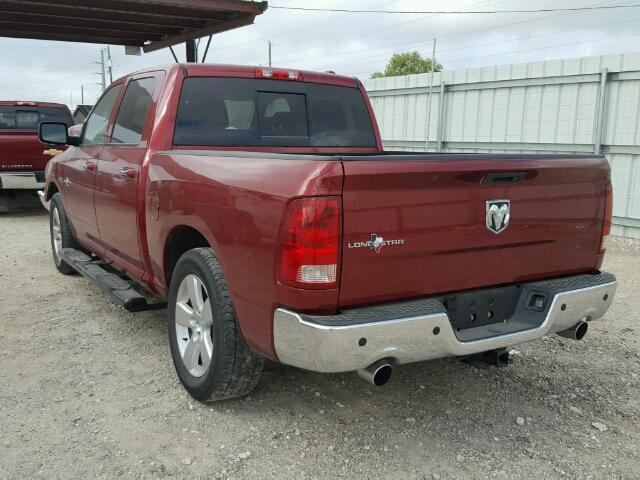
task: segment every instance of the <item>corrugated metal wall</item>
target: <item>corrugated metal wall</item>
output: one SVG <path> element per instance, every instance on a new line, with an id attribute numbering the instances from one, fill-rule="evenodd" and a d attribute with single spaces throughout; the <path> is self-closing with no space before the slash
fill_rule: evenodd
<path id="1" fill-rule="evenodd" d="M 429 74 L 373 79 L 365 81 L 381 130 L 386 150 L 463 152 L 576 153 L 604 152 L 611 163 L 614 194 L 614 225 L 612 234 L 640 238 L 640 53 L 530 63 L 443 72 L 435 74 L 432 82 Z"/>

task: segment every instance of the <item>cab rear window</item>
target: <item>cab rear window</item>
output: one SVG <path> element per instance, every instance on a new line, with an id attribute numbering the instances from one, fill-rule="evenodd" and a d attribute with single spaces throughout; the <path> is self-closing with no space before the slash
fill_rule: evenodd
<path id="1" fill-rule="evenodd" d="M 56 107 L 6 106 L 0 106 L 0 130 L 37 130 L 40 122 L 48 121 L 49 122 L 62 122 L 71 127 L 74 123 L 67 109 Z"/>
<path id="2" fill-rule="evenodd" d="M 184 146 L 264 146 L 365 147 L 375 147 L 376 143 L 370 116 L 362 95 L 358 89 L 331 85 L 261 79 L 247 79 L 212 77 L 192 77 L 184 80 L 176 121 L 174 144 Z"/>

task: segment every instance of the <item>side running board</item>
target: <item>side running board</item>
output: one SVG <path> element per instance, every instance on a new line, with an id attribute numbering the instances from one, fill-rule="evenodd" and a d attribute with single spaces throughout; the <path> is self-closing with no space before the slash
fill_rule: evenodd
<path id="1" fill-rule="evenodd" d="M 91 280 L 100 287 L 115 301 L 120 304 L 129 312 L 138 312 L 150 310 L 158 310 L 166 308 L 167 302 L 153 303 L 149 303 L 147 299 L 138 292 L 132 288 L 131 284 L 126 280 L 113 273 L 108 272 L 99 265 L 89 256 L 78 250 L 70 248 L 64 248 L 61 255 L 62 259 L 82 275 Z"/>

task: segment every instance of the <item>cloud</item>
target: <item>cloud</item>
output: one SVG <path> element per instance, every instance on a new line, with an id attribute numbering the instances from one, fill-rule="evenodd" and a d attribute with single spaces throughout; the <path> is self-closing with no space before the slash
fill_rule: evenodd
<path id="1" fill-rule="evenodd" d="M 287 11 L 270 8 L 253 25 L 214 36 L 207 61 L 218 63 L 267 64 L 267 43 L 271 39 L 274 65 L 302 69 L 325 70 L 367 78 L 373 71 L 382 69 L 393 52 L 417 50 L 426 56 L 431 56 L 432 38 L 437 37 L 437 58 L 448 69 L 452 69 L 634 51 L 640 43 L 640 8 L 568 12 L 482 15 L 406 15 Z M 93 103 L 100 90 L 99 66 L 92 62 L 99 61 L 101 45 L 0 38 L 0 98 L 5 99 L 55 101 L 70 104 L 80 103 L 81 84 L 85 89 L 85 103 Z M 347 5 L 353 9 L 442 10 L 475 10 L 553 8 L 638 3 L 630 0 L 538 0 L 450 0 L 446 2 L 434 0 L 397 0 L 393 1 L 351 0 Z M 168 49 L 137 57 L 124 55 L 124 46 L 111 46 L 115 77 L 146 67 L 174 62 Z M 345 2 L 338 0 L 304 2 L 300 0 L 272 0 L 272 5 L 302 5 L 344 8 Z M 184 58 L 184 46 L 176 46 L 179 58 Z"/>

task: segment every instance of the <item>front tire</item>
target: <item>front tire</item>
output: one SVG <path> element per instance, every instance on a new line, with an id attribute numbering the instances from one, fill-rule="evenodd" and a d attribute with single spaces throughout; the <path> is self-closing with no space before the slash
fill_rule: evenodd
<path id="1" fill-rule="evenodd" d="M 50 207 L 50 228 L 52 252 L 55 266 L 62 273 L 66 275 L 75 273 L 74 269 L 62 259 L 62 249 L 67 248 L 80 249 L 79 245 L 73 235 L 60 194 L 58 192 L 52 196 Z"/>
<path id="2" fill-rule="evenodd" d="M 195 399 L 205 402 L 220 401 L 249 394 L 258 383 L 264 362 L 262 358 L 252 352 L 247 345 L 239 328 L 233 304 L 219 264 L 210 248 L 197 248 L 187 252 L 179 259 L 172 276 L 168 304 L 168 328 L 171 353 L 178 376 L 185 388 Z"/>

